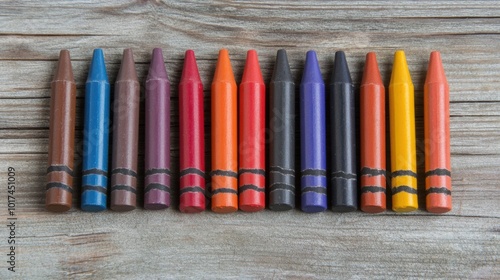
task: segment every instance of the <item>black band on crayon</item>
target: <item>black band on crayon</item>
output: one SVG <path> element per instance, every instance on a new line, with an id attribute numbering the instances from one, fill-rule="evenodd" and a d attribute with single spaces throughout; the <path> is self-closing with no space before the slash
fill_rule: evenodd
<path id="1" fill-rule="evenodd" d="M 166 169 L 160 168 L 157 169 L 155 168 L 151 169 L 149 169 L 145 171 L 145 176 L 147 176 L 155 174 L 162 174 L 171 175 L 171 173 L 170 169 Z"/>
<path id="2" fill-rule="evenodd" d="M 238 172 L 239 175 L 241 175 L 245 173 L 249 173 L 259 175 L 265 176 L 265 170 L 263 169 L 239 169 Z"/>
<path id="3" fill-rule="evenodd" d="M 69 174 L 69 175 L 74 177 L 74 173 L 72 169 L 65 165 L 52 165 L 47 168 L 47 173 L 56 172 L 64 172 Z"/>
<path id="4" fill-rule="evenodd" d="M 301 176 L 326 176 L 327 174 L 326 170 L 318 169 L 306 169 L 301 171 Z"/>
<path id="5" fill-rule="evenodd" d="M 447 176 L 451 177 L 451 172 L 449 170 L 445 169 L 438 169 L 440 168 L 432 170 L 426 172 L 425 175 L 425 177 L 432 176 Z"/>
<path id="6" fill-rule="evenodd" d="M 212 176 L 222 176 L 238 178 L 238 174 L 236 172 L 227 170 L 214 170 L 210 172 L 211 177 Z"/>
<path id="7" fill-rule="evenodd" d="M 263 187 L 259 187 L 255 185 L 249 184 L 245 184 L 247 185 L 243 185 L 238 188 L 239 192 L 240 193 L 241 193 L 248 190 L 253 190 L 259 192 L 265 192 L 265 188 Z"/>
<path id="8" fill-rule="evenodd" d="M 204 173 L 201 169 L 195 168 L 187 168 L 185 169 L 180 171 L 180 177 L 187 175 L 198 175 L 204 178 L 206 177 L 205 171 Z"/>
<path id="9" fill-rule="evenodd" d="M 278 173 L 282 175 L 286 175 L 295 176 L 295 170 L 291 169 L 284 168 L 279 166 L 270 166 L 270 173 Z"/>
<path id="10" fill-rule="evenodd" d="M 378 186 L 362 186 L 361 189 L 361 193 L 379 193 L 386 193 L 386 188 L 385 188 Z"/>
<path id="11" fill-rule="evenodd" d="M 417 189 L 407 186 L 403 185 L 401 186 L 393 187 L 392 190 L 392 195 L 394 195 L 400 192 L 406 192 L 412 194 L 417 194 Z"/>
<path id="12" fill-rule="evenodd" d="M 155 183 L 151 183 L 147 185 L 144 190 L 144 193 L 146 193 L 150 191 L 155 189 L 158 190 L 164 191 L 170 193 L 171 190 L 170 187 L 162 184 Z"/>
<path id="13" fill-rule="evenodd" d="M 445 187 L 431 187 L 426 190 L 426 195 L 433 194 L 440 194 L 451 195 L 451 191 Z"/>
<path id="14" fill-rule="evenodd" d="M 220 193 L 230 194 L 234 194 L 237 195 L 238 193 L 238 191 L 233 189 L 227 188 L 219 188 L 212 191 L 212 196 Z"/>
<path id="15" fill-rule="evenodd" d="M 336 172 L 332 172 L 331 175 L 332 179 L 336 179 L 339 178 L 348 180 L 357 179 L 357 175 L 356 174 L 348 173 L 342 171 L 338 171 Z"/>
<path id="16" fill-rule="evenodd" d="M 327 191 L 325 187 L 305 187 L 301 189 L 301 193 L 303 194 L 307 192 L 313 192 L 326 195 L 327 193 Z"/>
<path id="17" fill-rule="evenodd" d="M 414 172 L 410 170 L 398 170 L 393 172 L 392 173 L 391 175 L 394 179 L 394 177 L 403 176 L 409 176 L 417 178 L 417 174 Z"/>
<path id="18" fill-rule="evenodd" d="M 88 185 L 83 185 L 82 188 L 82 193 L 86 191 L 95 191 L 100 192 L 106 195 L 107 193 L 107 188 L 102 186 Z"/>
<path id="19" fill-rule="evenodd" d="M 363 167 L 360 172 L 361 174 L 361 176 L 371 176 L 369 177 L 376 176 L 382 176 L 386 177 L 386 170 L 382 169 L 377 169 L 365 167 Z"/>
<path id="20" fill-rule="evenodd" d="M 294 186 L 290 184 L 283 183 L 279 182 L 281 183 L 274 183 L 269 186 L 269 192 L 271 192 L 279 190 L 292 191 L 290 192 L 295 193 L 295 186 Z"/>
<path id="21" fill-rule="evenodd" d="M 137 173 L 134 171 L 130 169 L 124 168 L 117 168 L 111 171 L 112 174 L 119 174 L 128 175 L 133 177 L 137 177 Z"/>
<path id="22" fill-rule="evenodd" d="M 202 188 L 198 186 L 193 186 L 189 187 L 182 187 L 179 192 L 180 194 L 181 195 L 192 192 L 198 192 L 204 194 L 205 194 L 205 190 Z"/>
<path id="23" fill-rule="evenodd" d="M 126 191 L 131 192 L 135 194 L 137 193 L 136 189 L 130 186 L 124 185 L 115 185 L 111 187 L 111 191 L 123 190 Z"/>
<path id="24" fill-rule="evenodd" d="M 51 182 L 46 184 L 46 189 L 47 191 L 52 188 L 58 188 L 67 191 L 71 193 L 73 193 L 73 188 L 65 184 L 57 182 Z"/>
<path id="25" fill-rule="evenodd" d="M 94 168 L 94 169 L 83 170 L 82 172 L 82 176 L 91 175 L 98 175 L 107 176 L 107 171 L 105 171 L 101 169 Z"/>

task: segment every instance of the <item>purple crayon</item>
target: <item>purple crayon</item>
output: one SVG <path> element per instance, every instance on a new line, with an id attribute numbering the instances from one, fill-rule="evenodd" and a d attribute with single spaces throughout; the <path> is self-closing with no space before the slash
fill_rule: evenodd
<path id="1" fill-rule="evenodd" d="M 166 208 L 170 206 L 170 191 L 171 181 L 170 158 L 170 84 L 164 63 L 163 56 L 161 48 L 154 48 L 145 87 L 145 177 L 144 200 L 144 209 L 157 210 Z"/>

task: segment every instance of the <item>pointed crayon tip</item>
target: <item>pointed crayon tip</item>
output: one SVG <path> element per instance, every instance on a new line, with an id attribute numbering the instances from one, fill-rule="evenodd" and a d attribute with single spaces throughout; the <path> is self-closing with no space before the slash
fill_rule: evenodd
<path id="1" fill-rule="evenodd" d="M 395 52 L 394 59 L 390 84 L 412 84 L 412 82 L 407 62 L 404 51 L 400 50 L 399 50 Z"/>
<path id="2" fill-rule="evenodd" d="M 123 52 L 123 56 L 121 65 L 117 76 L 116 81 L 127 80 L 139 81 L 138 80 L 137 75 L 135 67 L 135 63 L 133 58 L 133 54 L 131 49 L 125 49 Z"/>
<path id="3" fill-rule="evenodd" d="M 250 50 L 247 52 L 247 56 L 245 65 L 241 82 L 244 83 L 248 82 L 257 83 L 263 84 L 264 82 L 262 76 L 261 69 L 259 64 L 258 57 L 256 50 Z"/>
<path id="4" fill-rule="evenodd" d="M 185 52 L 185 56 L 184 63 L 182 73 L 180 81 L 181 83 L 185 81 L 194 81 L 201 82 L 201 80 L 196 60 L 194 51 L 192 50 L 188 50 Z"/>
<path id="5" fill-rule="evenodd" d="M 54 81 L 70 81 L 74 83 L 74 79 L 71 62 L 69 50 L 61 50 L 60 53 L 58 63 L 55 74 L 53 80 Z"/>
<path id="6" fill-rule="evenodd" d="M 377 60 L 376 55 L 374 52 L 369 52 L 366 56 L 365 64 L 363 74 L 361 85 L 370 84 L 383 85 L 383 83 L 379 69 Z"/>
<path id="7" fill-rule="evenodd" d="M 337 51 L 335 54 L 334 64 L 333 75 L 331 82 L 334 83 L 347 83 L 351 84 L 352 82 L 351 78 L 350 73 L 344 51 Z"/>
<path id="8" fill-rule="evenodd" d="M 152 56 L 150 64 L 148 73 L 147 80 L 155 79 L 156 80 L 160 79 L 164 80 L 168 80 L 168 76 L 165 65 L 162 50 L 161 48 L 154 48 L 152 52 Z"/>
<path id="9" fill-rule="evenodd" d="M 317 58 L 316 52 L 311 50 L 312 51 L 307 51 L 305 64 L 303 72 L 302 79 L 301 83 L 324 83 L 323 80 Z"/>
<path id="10" fill-rule="evenodd" d="M 229 56 L 229 53 L 227 49 L 220 49 L 219 54 L 217 62 L 214 76 L 213 81 L 235 82 L 234 76 Z"/>
<path id="11" fill-rule="evenodd" d="M 440 53 L 437 51 L 433 51 L 430 55 L 429 63 L 425 82 L 426 84 L 433 83 L 447 83 L 447 78 L 446 80 L 445 72 L 443 67 Z"/>
<path id="12" fill-rule="evenodd" d="M 106 72 L 105 61 L 103 51 L 102 49 L 94 49 L 93 54 L 92 60 L 90 66 L 89 74 L 88 75 L 87 82 L 98 81 L 104 81 L 108 82 L 108 77 Z"/>
<path id="13" fill-rule="evenodd" d="M 283 49 L 281 49 L 277 51 L 277 53 L 276 60 L 274 70 L 272 76 L 271 81 L 278 82 L 280 81 L 285 82 L 293 82 L 293 80 L 290 69 L 286 51 Z"/>

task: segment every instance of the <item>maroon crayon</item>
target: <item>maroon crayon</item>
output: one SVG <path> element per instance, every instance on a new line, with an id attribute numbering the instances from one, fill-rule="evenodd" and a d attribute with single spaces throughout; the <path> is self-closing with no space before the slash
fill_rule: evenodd
<path id="1" fill-rule="evenodd" d="M 164 62 L 161 48 L 154 48 L 145 87 L 145 153 L 145 177 L 144 200 L 144 208 L 152 210 L 164 209 L 170 206 L 170 192 L 171 180 L 170 157 L 170 84 Z"/>

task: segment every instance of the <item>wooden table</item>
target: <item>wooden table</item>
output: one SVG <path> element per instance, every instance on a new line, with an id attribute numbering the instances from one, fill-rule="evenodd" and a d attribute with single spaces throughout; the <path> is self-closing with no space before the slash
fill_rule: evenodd
<path id="1" fill-rule="evenodd" d="M 0 6 L 0 179 L 0 221 L 8 225 L 7 196 L 8 167 L 14 167 L 17 184 L 15 214 L 17 218 L 15 234 L 16 273 L 8 272 L 9 232 L 5 225 L 1 231 L 0 278 L 11 276 L 28 279 L 91 278 L 101 279 L 216 278 L 289 278 L 302 279 L 325 278 L 468 278 L 500 279 L 500 1 L 400 1 L 395 5 L 388 1 L 342 2 L 311 1 L 300 2 L 217 1 L 207 5 L 194 1 L 102 1 L 94 3 L 54 1 L 1 1 Z M 140 209 L 127 213 L 106 212 L 95 214 L 81 212 L 77 197 L 71 211 L 62 215 L 44 211 L 44 191 L 48 138 L 50 83 L 60 48 L 70 49 L 78 91 L 76 170 L 81 167 L 82 111 L 85 81 L 93 48 L 104 48 L 110 81 L 114 83 L 124 47 L 134 49 L 139 77 L 144 82 L 152 47 L 163 47 L 173 89 L 172 108 L 174 190 L 178 185 L 178 99 L 177 90 L 185 49 L 192 48 L 196 52 L 206 97 L 206 130 L 210 128 L 210 86 L 219 47 L 229 48 L 237 81 L 241 78 L 246 51 L 251 48 L 257 49 L 266 82 L 269 82 L 277 48 L 287 48 L 295 80 L 299 83 L 306 50 L 317 50 L 323 74 L 328 81 L 335 51 L 345 49 L 355 84 L 359 86 L 365 55 L 369 50 L 377 53 L 385 85 L 389 83 L 393 54 L 396 49 L 405 49 L 415 87 L 418 163 L 419 174 L 423 175 L 423 83 L 431 50 L 441 50 L 451 92 L 451 138 L 453 191 L 453 211 L 444 215 L 432 215 L 422 210 L 405 215 L 390 211 L 377 215 L 361 213 L 336 214 L 329 211 L 319 214 L 306 214 L 299 211 L 277 213 L 266 210 L 257 214 L 238 213 L 220 216 L 209 211 L 198 215 L 180 214 L 176 203 L 170 210 L 154 212 Z M 420 177 L 419 190 L 422 198 L 424 180 Z M 75 188 L 79 191 L 80 179 L 76 179 Z M 143 137 L 141 133 L 141 157 L 142 163 Z"/>

